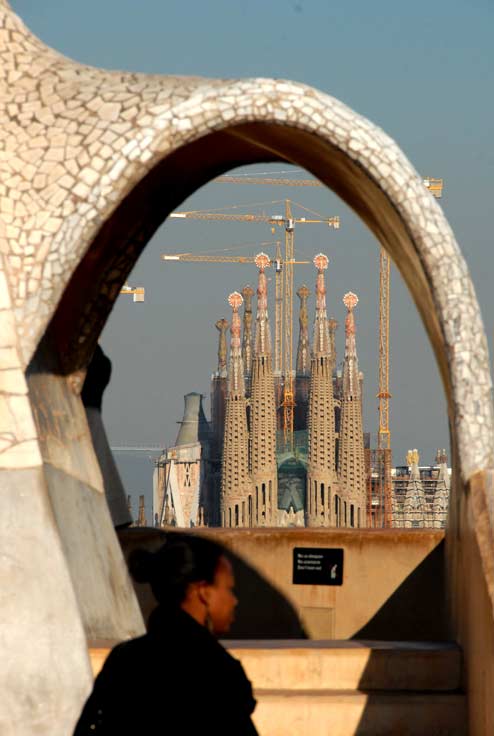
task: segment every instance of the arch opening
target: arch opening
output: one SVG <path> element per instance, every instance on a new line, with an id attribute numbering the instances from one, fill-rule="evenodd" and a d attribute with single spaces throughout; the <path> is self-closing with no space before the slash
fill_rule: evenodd
<path id="1" fill-rule="evenodd" d="M 92 491 L 104 489 L 90 437 L 84 433 L 84 410 L 78 394 L 87 367 L 102 329 L 122 286 L 148 240 L 170 212 L 201 186 L 229 169 L 253 163 L 283 161 L 300 166 L 316 176 L 356 212 L 392 256 L 411 292 L 434 348 L 452 415 L 451 384 L 442 329 L 435 306 L 431 286 L 411 234 L 397 208 L 371 175 L 340 150 L 314 134 L 294 127 L 264 123 L 248 123 L 216 131 L 185 145 L 158 162 L 144 178 L 134 184 L 101 227 L 69 282 L 27 372 L 34 412 L 50 417 L 52 397 L 69 417 L 79 417 L 80 423 L 71 442 L 66 442 L 63 450 L 41 437 L 47 479 L 56 512 L 60 508 L 60 522 L 66 555 L 75 558 L 71 573 L 76 577 L 83 558 L 71 553 L 70 544 L 80 523 L 80 500 L 75 503 L 76 493 L 82 494 L 88 510 L 87 519 L 103 518 L 102 503 Z M 347 500 L 339 504 L 339 524 L 355 526 L 353 505 L 347 512 Z M 265 525 L 265 513 L 259 486 L 255 490 L 255 523 Z M 68 474 L 79 478 L 79 487 L 71 500 L 64 483 Z M 106 535 L 113 533 L 108 515 L 102 523 L 107 530 L 93 543 L 103 549 Z M 91 594 L 81 592 L 80 604 L 91 619 Z M 239 525 L 240 517 L 233 517 L 231 507 L 228 511 L 230 525 Z M 316 486 L 313 501 L 317 515 L 319 502 Z"/>

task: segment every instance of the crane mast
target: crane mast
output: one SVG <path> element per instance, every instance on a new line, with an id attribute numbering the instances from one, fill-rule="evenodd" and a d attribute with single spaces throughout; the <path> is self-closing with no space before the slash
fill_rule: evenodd
<path id="1" fill-rule="evenodd" d="M 379 400 L 379 427 L 377 439 L 377 456 L 379 487 L 379 508 L 381 516 L 380 526 L 387 527 L 392 526 L 392 490 L 391 467 L 391 441 L 389 423 L 389 400 L 391 396 L 389 389 L 389 327 L 390 305 L 390 259 L 385 249 L 381 247 L 380 254 L 379 309 L 379 392 L 377 396 Z"/>
<path id="2" fill-rule="evenodd" d="M 251 256 L 233 256 L 205 255 L 189 253 L 178 253 L 174 254 L 162 254 L 160 259 L 170 262 L 187 262 L 210 263 L 238 263 L 251 265 L 255 265 L 255 257 Z M 275 260 L 270 260 L 270 266 L 279 264 L 279 272 L 283 272 L 283 261 L 279 247 L 277 247 L 277 254 Z M 291 265 L 306 265 L 311 263 L 311 261 L 303 260 L 293 260 Z M 127 290 L 121 293 L 129 293 Z"/>
<path id="3" fill-rule="evenodd" d="M 281 243 L 277 240 L 276 251 L 276 256 L 274 264 L 275 268 L 275 330 L 274 353 L 274 370 L 275 374 L 280 375 L 282 370 L 282 342 L 283 344 L 281 329 L 278 327 L 283 324 L 283 264 L 281 252 Z"/>
<path id="4" fill-rule="evenodd" d="M 390 303 L 390 258 L 385 249 L 381 247 L 380 252 L 379 287 L 379 390 L 378 395 L 379 427 L 377 435 L 378 506 L 379 512 L 378 526 L 388 528 L 393 526 L 393 494 L 391 470 L 392 461 L 391 454 L 391 435 L 389 419 L 389 402 L 392 397 L 390 392 L 389 377 L 390 350 L 389 343 Z M 441 198 L 443 189 L 443 178 L 426 177 L 422 180 L 424 185 L 435 198 Z M 368 525 L 372 524 L 372 488 L 368 495 Z"/>
<path id="5" fill-rule="evenodd" d="M 293 451 L 293 441 L 294 411 L 295 405 L 293 379 L 293 271 L 294 249 L 294 222 L 291 211 L 290 200 L 285 200 L 285 277 L 284 281 L 285 295 L 284 303 L 285 307 L 283 371 L 284 378 L 283 395 L 283 426 L 285 446 L 289 447 L 290 451 Z"/>

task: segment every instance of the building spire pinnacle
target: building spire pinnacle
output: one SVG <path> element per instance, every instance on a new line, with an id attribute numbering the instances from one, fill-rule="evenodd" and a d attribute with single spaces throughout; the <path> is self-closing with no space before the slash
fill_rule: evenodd
<path id="1" fill-rule="evenodd" d="M 255 353 L 256 357 L 271 355 L 271 341 L 268 314 L 268 302 L 267 281 L 265 273 L 265 269 L 270 265 L 270 260 L 269 256 L 262 252 L 255 257 L 255 263 L 259 271 L 257 294 L 256 338 L 255 347 Z"/>
<path id="2" fill-rule="evenodd" d="M 355 334 L 356 336 L 356 331 L 354 315 L 354 310 L 359 300 L 357 295 L 352 292 L 347 292 L 343 298 L 343 302 L 347 309 L 347 313 L 345 321 L 345 358 L 343 391 L 354 397 L 360 397 L 360 389 L 358 363 Z"/>
<path id="3" fill-rule="evenodd" d="M 241 394 L 243 397 L 245 393 L 244 378 L 244 371 L 241 347 L 241 322 L 239 312 L 240 307 L 243 303 L 243 296 L 238 292 L 232 292 L 228 298 L 228 302 L 232 310 L 231 333 L 231 347 L 230 352 L 229 381 L 228 390 L 229 394 Z"/>
<path id="4" fill-rule="evenodd" d="M 330 355 L 330 343 L 326 310 L 326 290 L 324 272 L 328 268 L 329 260 L 326 255 L 320 253 L 314 257 L 313 262 L 317 270 L 316 289 L 315 288 L 316 298 L 316 308 L 314 330 L 313 353 L 320 355 Z"/>
<path id="5" fill-rule="evenodd" d="M 218 365 L 217 372 L 219 377 L 226 377 L 227 367 L 227 342 L 226 335 L 229 325 L 228 321 L 226 319 L 222 318 L 215 323 L 215 328 L 219 331 L 218 352 Z"/>
<path id="6" fill-rule="evenodd" d="M 335 470 L 335 423 L 332 369 L 326 307 L 326 291 L 324 273 L 328 266 L 329 260 L 325 254 L 316 255 L 313 262 L 317 270 L 316 285 L 316 308 L 314 326 L 313 349 L 311 359 L 311 379 L 309 395 L 308 420 L 307 488 L 306 497 L 306 518 L 308 526 L 329 526 L 337 523 L 333 512 L 337 481 Z"/>
<path id="7" fill-rule="evenodd" d="M 250 285 L 246 285 L 241 292 L 244 299 L 243 331 L 242 350 L 242 354 L 244 366 L 244 371 L 245 375 L 250 376 L 252 365 L 252 301 L 255 291 Z"/>
<path id="8" fill-rule="evenodd" d="M 267 305 L 267 283 L 264 269 L 270 265 L 270 259 L 266 254 L 261 253 L 256 256 L 255 263 L 259 270 L 259 279 L 257 293 L 256 342 L 252 364 L 250 402 L 250 458 L 253 489 L 253 512 L 256 526 L 269 526 L 276 523 L 278 505 L 276 445 L 276 406 Z"/>
<path id="9" fill-rule="evenodd" d="M 296 372 L 297 376 L 308 376 L 310 373 L 310 354 L 308 328 L 308 316 L 307 303 L 310 292 L 306 285 L 302 285 L 296 292 L 300 300 L 299 323 L 299 338 L 297 352 Z"/>
<path id="10" fill-rule="evenodd" d="M 349 292 L 342 298 L 347 310 L 347 314 L 345 322 L 345 354 L 343 370 L 339 440 L 339 460 L 338 465 L 341 481 L 346 493 L 353 501 L 350 505 L 350 526 L 365 526 L 367 504 L 363 428 L 361 396 L 357 354 L 356 348 L 354 310 L 358 302 L 358 298 L 353 292 Z"/>

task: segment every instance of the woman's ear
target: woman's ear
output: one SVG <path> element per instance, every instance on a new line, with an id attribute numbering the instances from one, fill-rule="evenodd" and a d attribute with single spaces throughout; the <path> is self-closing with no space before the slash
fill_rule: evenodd
<path id="1" fill-rule="evenodd" d="M 209 608 L 210 599 L 211 591 L 211 587 L 206 581 L 202 581 L 197 584 L 197 590 L 199 599 L 202 604 Z"/>

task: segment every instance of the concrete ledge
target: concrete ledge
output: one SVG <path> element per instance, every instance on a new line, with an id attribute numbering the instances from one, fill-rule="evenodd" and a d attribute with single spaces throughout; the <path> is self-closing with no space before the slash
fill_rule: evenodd
<path id="1" fill-rule="evenodd" d="M 465 696 L 458 694 L 429 694 L 413 693 L 372 694 L 348 691 L 290 691 L 260 690 L 255 693 L 258 702 L 253 719 L 262 736 L 383 736 L 467 736 Z"/>
<path id="2" fill-rule="evenodd" d="M 225 642 L 231 654 L 241 662 L 250 680 L 256 689 L 311 690 L 396 690 L 451 691 L 458 690 L 460 686 L 461 662 L 461 651 L 455 644 L 402 642 L 330 641 L 289 641 Z"/>
<path id="3" fill-rule="evenodd" d="M 241 662 L 255 689 L 264 690 L 304 691 L 331 690 L 387 690 L 454 691 L 460 688 L 461 652 L 455 644 L 402 642 L 328 641 L 277 641 L 257 641 L 223 642 L 233 656 Z M 94 677 L 98 674 L 115 642 L 96 642 L 89 650 Z"/>

